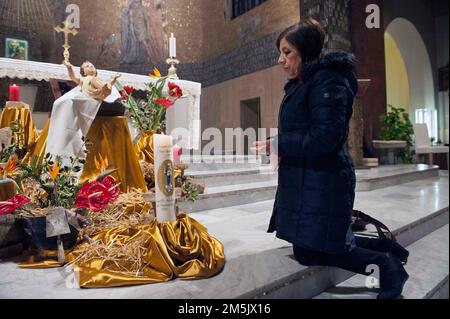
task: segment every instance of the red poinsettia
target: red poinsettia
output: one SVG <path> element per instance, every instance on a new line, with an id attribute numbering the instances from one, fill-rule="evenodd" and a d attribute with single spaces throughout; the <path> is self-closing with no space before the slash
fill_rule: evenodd
<path id="1" fill-rule="evenodd" d="M 94 212 L 98 212 L 102 210 L 117 199 L 120 193 L 120 189 L 119 189 L 115 179 L 111 176 L 106 176 L 102 181 L 97 181 L 89 182 L 82 186 L 82 187 L 78 193 L 75 202 L 74 207 L 79 208 L 84 208 L 89 209 Z"/>
<path id="2" fill-rule="evenodd" d="M 16 209 L 30 202 L 30 200 L 28 197 L 19 194 L 10 199 L 5 202 L 1 202 L 0 205 L 0 216 L 2 215 L 6 215 L 11 213 Z"/>
<path id="3" fill-rule="evenodd" d="M 183 92 L 181 88 L 176 84 L 175 83 L 169 82 L 168 85 L 169 91 L 169 95 L 178 99 L 182 97 L 183 96 Z"/>
<path id="4" fill-rule="evenodd" d="M 165 109 L 167 109 L 175 103 L 171 100 L 166 98 L 160 98 L 155 101 L 156 104 L 164 108 Z"/>

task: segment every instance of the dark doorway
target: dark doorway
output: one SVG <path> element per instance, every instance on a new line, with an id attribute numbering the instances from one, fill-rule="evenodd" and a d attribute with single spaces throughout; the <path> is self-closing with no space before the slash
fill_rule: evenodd
<path id="1" fill-rule="evenodd" d="M 261 126 L 260 97 L 242 101 L 241 102 L 241 127 L 244 131 L 249 128 L 253 128 L 256 133 L 256 138 L 258 138 L 258 130 Z M 247 155 L 249 154 L 249 142 L 247 135 L 244 141 L 244 154 Z"/>

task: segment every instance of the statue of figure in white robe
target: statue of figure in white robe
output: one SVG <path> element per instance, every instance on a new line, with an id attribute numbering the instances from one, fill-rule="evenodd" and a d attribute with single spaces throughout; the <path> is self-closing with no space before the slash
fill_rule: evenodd
<path id="1" fill-rule="evenodd" d="M 81 137 L 86 136 L 97 113 L 102 102 L 113 103 L 120 97 L 118 90 L 114 87 L 115 81 L 120 77 L 120 73 L 113 76 L 110 81 L 104 82 L 97 78 L 97 72 L 95 66 L 89 62 L 84 62 L 80 68 L 81 77 L 76 76 L 71 63 L 65 63 L 70 77 L 78 86 L 55 101 L 52 110 L 45 152 L 54 155 L 60 155 L 63 159 L 63 164 L 68 164 L 70 157 L 86 158 L 82 148 L 84 143 Z"/>

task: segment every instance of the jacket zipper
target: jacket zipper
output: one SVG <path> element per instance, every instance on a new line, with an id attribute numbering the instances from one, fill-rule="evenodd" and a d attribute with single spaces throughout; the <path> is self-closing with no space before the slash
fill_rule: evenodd
<path id="1" fill-rule="evenodd" d="M 284 104 L 287 99 L 288 98 L 299 88 L 304 84 L 302 81 L 292 90 L 292 91 L 285 95 L 281 103 L 281 105 L 279 113 L 278 124 L 278 128 L 280 128 L 281 118 L 282 113 L 284 108 Z"/>

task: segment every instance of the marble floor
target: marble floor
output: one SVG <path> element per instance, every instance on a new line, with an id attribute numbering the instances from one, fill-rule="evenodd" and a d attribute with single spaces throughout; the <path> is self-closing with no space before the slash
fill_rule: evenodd
<path id="1" fill-rule="evenodd" d="M 169 282 L 139 286 L 105 289 L 69 289 L 66 285 L 68 276 L 63 269 L 25 270 L 17 268 L 17 262 L 13 260 L 0 262 L 0 298 L 200 298 L 232 298 L 238 296 L 252 287 L 256 287 L 259 282 L 280 276 L 287 272 L 293 272 L 302 267 L 293 261 L 282 261 L 279 267 L 273 267 L 269 270 L 259 271 L 259 265 L 274 254 L 287 254 L 291 245 L 266 232 L 274 200 L 255 203 L 194 213 L 190 215 L 207 227 L 210 234 L 218 239 L 224 244 L 227 261 L 224 271 L 215 277 L 203 280 L 191 281 L 173 280 Z M 367 192 L 357 192 L 354 208 L 365 212 L 382 221 L 393 230 L 443 209 L 448 208 L 449 202 L 448 175 L 449 174 Z M 254 256 L 253 260 L 248 256 Z M 234 283 L 232 288 L 230 282 Z"/>

